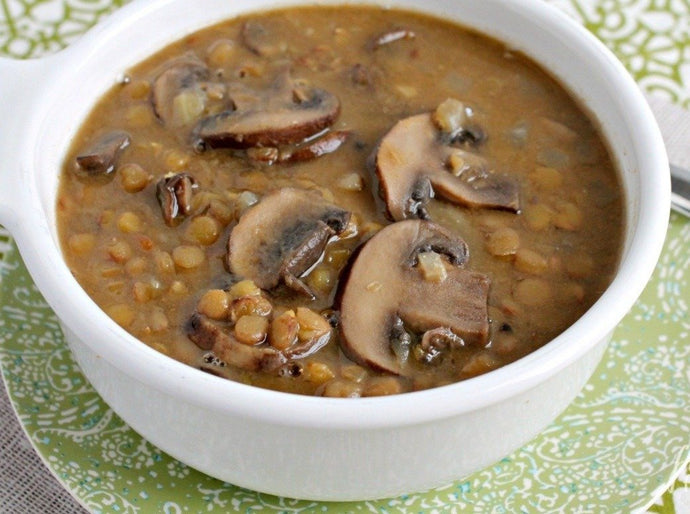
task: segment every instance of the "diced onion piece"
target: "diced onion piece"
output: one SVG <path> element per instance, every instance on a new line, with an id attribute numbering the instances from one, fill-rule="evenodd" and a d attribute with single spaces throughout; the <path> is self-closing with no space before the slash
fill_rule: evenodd
<path id="1" fill-rule="evenodd" d="M 440 254 L 432 251 L 430 252 L 423 252 L 418 255 L 419 268 L 425 280 L 429 282 L 439 283 L 444 281 L 447 277 L 447 271 Z"/>
<path id="2" fill-rule="evenodd" d="M 363 188 L 363 179 L 361 175 L 357 173 L 350 173 L 345 175 L 338 180 L 338 188 L 348 191 L 361 191 Z"/>
<path id="3" fill-rule="evenodd" d="M 467 113 L 463 103 L 456 99 L 448 98 L 441 103 L 436 109 L 433 114 L 433 120 L 437 127 L 444 132 L 452 133 L 460 129 L 467 120 Z"/>
<path id="4" fill-rule="evenodd" d="M 198 119 L 204 111 L 205 105 L 205 100 L 201 91 L 188 89 L 176 95 L 173 101 L 173 124 L 177 126 L 186 125 Z"/>

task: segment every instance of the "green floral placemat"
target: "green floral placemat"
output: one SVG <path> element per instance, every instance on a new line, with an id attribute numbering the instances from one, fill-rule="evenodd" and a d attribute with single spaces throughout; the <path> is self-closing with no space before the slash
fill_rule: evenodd
<path id="1" fill-rule="evenodd" d="M 0 362 L 11 399 L 34 446 L 69 490 L 93 512 L 246 512 L 260 510 L 311 512 L 623 512 L 639 509 L 671 513 L 690 497 L 687 472 L 669 488 L 690 454 L 690 320 L 688 305 L 690 298 L 690 222 L 674 214 L 665 248 L 652 282 L 618 329 L 601 365 L 580 396 L 559 419 L 525 447 L 487 469 L 445 487 L 428 492 L 373 502 L 331 504 L 283 499 L 241 489 L 210 478 L 168 457 L 131 430 L 106 406 L 80 373 L 62 338 L 56 319 L 36 290 L 16 251 L 0 236 L 1 265 Z M 645 88 L 657 90 L 681 103 L 689 103 L 690 64 L 690 4 L 679 0 L 555 0 L 555 4 L 578 19 L 608 44 Z M 0 53 L 22 59 L 57 50 L 74 39 L 99 18 L 124 2 L 101 0 L 0 0 Z M 653 507 L 648 504 L 667 490 Z"/>

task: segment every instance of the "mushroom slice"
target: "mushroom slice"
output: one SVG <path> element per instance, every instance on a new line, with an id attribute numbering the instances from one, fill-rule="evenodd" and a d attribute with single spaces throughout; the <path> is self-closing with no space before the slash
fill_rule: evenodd
<path id="1" fill-rule="evenodd" d="M 341 347 L 349 357 L 362 365 L 378 370 L 400 375 L 413 373 L 400 356 L 406 355 L 411 339 L 405 330 L 427 335 L 425 345 L 431 347 L 433 341 L 448 343 L 486 346 L 489 334 L 488 305 L 489 278 L 484 274 L 463 269 L 469 255 L 465 242 L 434 223 L 420 220 L 406 220 L 386 226 L 362 246 L 345 279 L 341 280 L 339 295 Z M 417 256 L 423 251 L 434 251 L 448 257 L 447 276 L 440 282 L 425 280 L 417 265 Z"/>
<path id="2" fill-rule="evenodd" d="M 190 175 L 186 173 L 180 173 L 170 176 L 164 177 L 157 183 L 156 194 L 165 222 L 169 226 L 174 226 L 177 221 L 191 212 L 191 201 L 194 190 L 198 187 L 196 180 Z"/>
<path id="3" fill-rule="evenodd" d="M 152 88 L 151 100 L 154 112 L 159 119 L 167 126 L 180 126 L 185 125 L 201 115 L 205 107 L 206 94 L 203 90 L 202 84 L 210 80 L 211 72 L 202 62 L 194 58 L 190 57 L 176 60 L 156 77 L 153 83 Z"/>
<path id="4" fill-rule="evenodd" d="M 264 163 L 269 165 L 278 164 L 286 164 L 309 161 L 334 152 L 346 141 L 350 134 L 350 131 L 328 131 L 323 135 L 309 140 L 301 145 L 278 148 L 274 147 L 253 147 L 246 150 L 247 157 L 254 161 Z"/>
<path id="5" fill-rule="evenodd" d="M 344 231 L 349 222 L 350 213 L 325 201 L 319 194 L 303 190 L 284 188 L 266 196 L 257 204 L 248 210 L 232 230 L 228 241 L 227 266 L 230 272 L 252 280 L 262 289 L 270 290 L 282 283 L 290 288 L 307 296 L 314 297 L 313 293 L 299 278 L 321 259 L 324 250 L 329 240 Z"/>
<path id="6" fill-rule="evenodd" d="M 331 331 L 326 333 L 298 343 L 282 351 L 278 350 L 267 344 L 251 345 L 243 344 L 221 326 L 200 313 L 196 312 L 191 317 L 187 326 L 187 334 L 191 341 L 203 350 L 211 350 L 213 358 L 213 362 L 216 366 L 225 364 L 250 371 L 274 372 L 278 374 L 284 374 L 290 370 L 285 365 L 307 357 L 317 352 L 330 340 Z"/>
<path id="7" fill-rule="evenodd" d="M 467 179 L 453 175 L 447 168 L 449 159 L 459 149 L 452 147 L 452 141 L 434 125 L 431 114 L 425 113 L 406 118 L 398 122 L 382 139 L 374 157 L 375 168 L 379 179 L 381 195 L 386 204 L 388 215 L 397 221 L 413 217 L 427 219 L 426 203 L 436 195 L 450 202 L 470 207 L 499 209 L 519 212 L 519 191 L 516 183 L 508 178 L 486 173 L 479 177 L 473 175 Z"/>
<path id="8" fill-rule="evenodd" d="M 280 34 L 269 30 L 266 26 L 259 22 L 254 20 L 249 20 L 242 26 L 241 36 L 241 40 L 247 48 L 257 55 L 264 57 L 274 57 L 287 51 L 287 44 L 283 41 L 277 38 Z"/>
<path id="9" fill-rule="evenodd" d="M 276 146 L 288 144 L 298 144 L 331 126 L 340 113 L 340 103 L 337 97 L 322 89 L 311 87 L 302 87 L 290 78 L 288 72 L 283 72 L 266 91 L 260 92 L 260 101 L 250 103 L 243 109 L 239 104 L 235 110 L 228 110 L 204 119 L 198 125 L 195 132 L 200 141 L 210 148 L 226 148 L 243 149 L 258 146 Z"/>
<path id="10" fill-rule="evenodd" d="M 90 148 L 85 152 L 77 156 L 76 159 L 78 170 L 89 176 L 108 175 L 114 171 L 118 159 L 123 150 L 129 146 L 131 139 L 128 133 L 123 131 L 115 131 L 107 133 L 103 136 Z"/>
<path id="11" fill-rule="evenodd" d="M 188 322 L 188 337 L 200 348 L 204 350 L 211 350 L 216 357 L 226 364 L 250 371 L 275 371 L 288 361 L 287 357 L 277 350 L 269 346 L 253 346 L 244 344 L 238 341 L 229 333 L 206 317 L 198 313 L 194 313 Z"/>

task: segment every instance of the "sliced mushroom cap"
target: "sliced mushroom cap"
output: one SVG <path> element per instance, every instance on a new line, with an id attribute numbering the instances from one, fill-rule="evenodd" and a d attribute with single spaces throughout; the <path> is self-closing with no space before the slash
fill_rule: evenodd
<path id="1" fill-rule="evenodd" d="M 490 281 L 486 275 L 463 269 L 469 255 L 465 242 L 434 223 L 420 220 L 407 220 L 387 226 L 365 243 L 351 266 L 347 278 L 342 280 L 339 292 L 341 343 L 344 352 L 354 361 L 377 370 L 405 376 L 409 371 L 400 357 L 399 344 L 408 344 L 410 339 L 405 329 L 421 334 L 430 333 L 426 341 L 437 337 L 447 329 L 465 344 L 484 346 L 488 340 L 489 328 L 487 301 Z M 448 257 L 447 276 L 440 282 L 425 280 L 417 265 L 420 252 L 433 251 Z"/>
<path id="2" fill-rule="evenodd" d="M 276 146 L 288 144 L 298 144 L 328 128 L 333 124 L 340 112 L 340 103 L 337 97 L 322 89 L 299 86 L 286 71 L 278 77 L 272 86 L 265 91 L 258 92 L 260 99 L 245 106 L 236 103 L 236 110 L 228 110 L 204 119 L 198 125 L 195 132 L 198 139 L 211 148 L 230 148 L 241 149 L 259 146 Z"/>
<path id="3" fill-rule="evenodd" d="M 187 334 L 191 341 L 203 350 L 210 350 L 213 356 L 222 363 L 249 371 L 278 372 L 287 364 L 307 357 L 315 353 L 328 343 L 331 336 L 331 331 L 317 335 L 307 340 L 301 341 L 286 349 L 279 350 L 265 343 L 254 345 L 248 345 L 238 341 L 226 327 L 214 322 L 196 311 L 191 317 L 187 325 Z"/>
<path id="4" fill-rule="evenodd" d="M 197 59 L 191 57 L 176 60 L 156 77 L 152 85 L 151 100 L 155 115 L 167 126 L 182 126 L 203 113 L 206 95 L 202 89 L 202 84 L 210 80 L 211 73 L 204 63 Z"/>
<path id="5" fill-rule="evenodd" d="M 319 194 L 303 190 L 284 188 L 265 197 L 257 204 L 248 210 L 232 230 L 228 241 L 227 266 L 232 273 L 252 280 L 262 289 L 270 290 L 282 283 L 296 291 L 312 296 L 312 291 L 298 279 L 320 259 L 329 240 L 344 231 L 350 219 L 350 213 L 325 201 Z"/>
<path id="6" fill-rule="evenodd" d="M 118 159 L 123 150 L 129 146 L 131 139 L 129 133 L 122 131 L 114 131 L 106 134 L 96 141 L 94 145 L 81 154 L 76 157 L 77 171 L 90 176 L 107 175 L 114 171 Z"/>
<path id="7" fill-rule="evenodd" d="M 516 183 L 508 178 L 487 173 L 480 177 L 473 173 L 466 179 L 454 175 L 448 171 L 448 160 L 456 149 L 433 122 L 431 114 L 426 113 L 402 119 L 384 136 L 375 154 L 375 166 L 380 185 L 380 192 L 385 202 L 389 216 L 396 221 L 414 217 L 426 219 L 428 215 L 425 206 L 436 194 L 448 201 L 469 207 L 501 209 L 515 212 L 519 210 L 519 191 Z"/>
<path id="8" fill-rule="evenodd" d="M 250 371 L 272 371 L 277 369 L 288 361 L 287 357 L 277 350 L 269 346 L 253 346 L 244 344 L 238 341 L 221 327 L 199 313 L 194 313 L 189 321 L 188 326 L 188 336 L 200 349 L 211 350 L 216 357 L 226 364 Z"/>

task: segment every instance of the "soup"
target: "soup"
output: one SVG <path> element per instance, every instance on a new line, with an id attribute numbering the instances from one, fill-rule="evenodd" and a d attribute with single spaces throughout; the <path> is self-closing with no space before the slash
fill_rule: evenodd
<path id="1" fill-rule="evenodd" d="M 573 98 L 526 57 L 477 33 L 417 13 L 368 7 L 307 7 L 272 11 L 234 19 L 185 37 L 133 68 L 99 102 L 77 134 L 64 164 L 56 209 L 64 255 L 77 280 L 110 317 L 150 347 L 208 373 L 252 385 L 294 393 L 342 397 L 373 396 L 419 390 L 470 378 L 508 364 L 544 345 L 579 318 L 607 288 L 620 257 L 623 228 L 623 203 L 618 175 L 598 131 Z"/>

